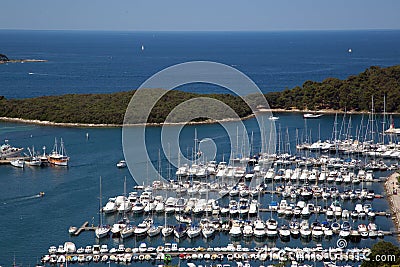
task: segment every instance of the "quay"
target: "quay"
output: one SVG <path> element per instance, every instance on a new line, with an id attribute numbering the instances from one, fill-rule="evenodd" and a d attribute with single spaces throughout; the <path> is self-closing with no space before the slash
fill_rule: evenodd
<path id="1" fill-rule="evenodd" d="M 388 177 L 388 178 L 385 184 L 385 189 L 388 200 L 389 205 L 391 209 L 393 216 L 392 218 L 396 227 L 396 231 L 400 233 L 400 197 L 399 192 L 398 192 L 400 188 L 399 184 L 398 179 L 400 175 L 397 171 Z"/>
<path id="2" fill-rule="evenodd" d="M 27 157 L 13 157 L 15 158 L 10 158 L 0 159 L 0 165 L 7 165 L 11 164 L 11 161 L 19 159 L 26 160 L 29 158 Z"/>

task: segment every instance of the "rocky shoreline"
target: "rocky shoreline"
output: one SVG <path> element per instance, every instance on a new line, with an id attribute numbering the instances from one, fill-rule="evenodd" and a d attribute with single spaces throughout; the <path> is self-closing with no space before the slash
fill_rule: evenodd
<path id="1" fill-rule="evenodd" d="M 2 61 L 0 59 L 0 64 L 15 63 L 25 63 L 42 62 L 47 62 L 47 60 L 37 59 L 10 59 L 12 60 Z"/>
<path id="2" fill-rule="evenodd" d="M 396 227 L 396 232 L 400 232 L 400 199 L 399 190 L 400 188 L 398 184 L 398 179 L 400 176 L 399 172 L 395 172 L 388 177 L 387 180 L 384 185 L 388 201 L 392 214 L 392 218 Z"/>

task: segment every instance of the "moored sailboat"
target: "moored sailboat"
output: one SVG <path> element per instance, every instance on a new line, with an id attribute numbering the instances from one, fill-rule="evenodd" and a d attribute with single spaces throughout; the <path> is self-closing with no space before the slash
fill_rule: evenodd
<path id="1" fill-rule="evenodd" d="M 48 159 L 49 163 L 58 166 L 68 166 L 69 160 L 70 159 L 67 155 L 65 150 L 64 145 L 62 138 L 61 139 L 60 147 L 58 149 L 57 140 L 56 138 L 54 146 L 52 153 L 49 156 L 48 154 Z"/>

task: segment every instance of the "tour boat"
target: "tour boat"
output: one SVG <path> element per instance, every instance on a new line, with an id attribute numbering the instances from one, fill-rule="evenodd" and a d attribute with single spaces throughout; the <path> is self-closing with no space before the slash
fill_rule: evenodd
<path id="1" fill-rule="evenodd" d="M 49 163 L 58 166 L 68 166 L 69 160 L 70 159 L 66 154 L 63 141 L 61 137 L 60 149 L 59 147 L 58 149 L 57 140 L 56 138 L 53 150 L 51 154 L 49 156 L 48 154 L 48 159 Z"/>
<path id="2" fill-rule="evenodd" d="M 8 144 L 8 140 L 5 140 L 4 144 L 0 146 L 0 159 L 3 158 L 9 158 L 19 156 L 23 149 L 24 148 L 20 148 L 12 147 L 12 146 Z"/>

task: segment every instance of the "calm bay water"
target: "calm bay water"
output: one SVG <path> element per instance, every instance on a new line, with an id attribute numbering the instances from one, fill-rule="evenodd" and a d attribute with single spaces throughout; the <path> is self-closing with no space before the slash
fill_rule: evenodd
<path id="1" fill-rule="evenodd" d="M 400 63 L 400 31 L 278 32 L 252 33 L 176 33 L 154 32 L 136 33 L 124 32 L 10 31 L 0 30 L 0 52 L 12 58 L 30 58 L 47 59 L 47 63 L 0 64 L 0 94 L 10 98 L 21 98 L 72 93 L 105 93 L 129 90 L 136 88 L 154 73 L 174 64 L 195 60 L 209 60 L 224 63 L 237 68 L 252 78 L 264 92 L 275 91 L 300 85 L 306 80 L 321 81 L 328 77 L 344 78 L 363 71 L 371 65 L 390 66 Z M 128 191 L 136 184 L 127 169 L 117 169 L 114 164 L 123 158 L 120 128 L 74 128 L 50 127 L 0 122 L 0 140 L 8 139 L 12 145 L 25 148 L 34 145 L 37 151 L 45 144 L 49 153 L 56 137 L 63 137 L 72 165 L 67 169 L 49 167 L 40 169 L 26 168 L 22 170 L 7 166 L 0 166 L 0 210 L 1 214 L 0 265 L 10 265 L 15 254 L 17 262 L 26 265 L 35 263 L 38 257 L 46 253 L 49 246 L 61 244 L 70 240 L 81 246 L 97 243 L 92 232 L 73 238 L 68 235 L 68 226 L 79 225 L 85 221 L 97 223 L 99 175 L 103 177 L 103 200 L 123 193 L 123 180 L 126 175 Z M 281 128 L 283 139 L 288 128 L 292 154 L 296 140 L 296 128 L 300 139 L 305 139 L 306 135 L 313 140 L 331 138 L 334 115 L 325 115 L 319 120 L 309 121 L 306 125 L 300 114 L 282 113 L 276 129 Z M 217 125 L 186 126 L 180 136 L 181 150 L 192 151 L 195 127 L 200 138 L 212 138 L 218 146 L 217 160 L 228 159 L 231 145 L 224 129 Z M 149 150 L 153 165 L 157 168 L 160 143 L 160 128 L 150 127 L 147 133 Z M 254 119 L 245 121 L 248 132 L 255 131 L 254 151 L 260 151 L 260 134 Z M 220 88 L 195 84 L 181 89 L 196 92 L 220 92 Z M 387 231 L 394 227 L 391 219 L 377 218 L 377 224 Z M 233 241 L 221 233 L 215 237 L 213 244 L 222 246 Z M 388 204 L 383 198 L 372 202 L 375 210 L 388 210 Z M 183 245 L 192 246 L 207 245 L 203 239 L 192 241 L 184 240 Z M 352 117 L 354 137 L 361 120 L 360 114 Z M 290 246 L 312 246 L 316 243 L 302 244 L 300 240 L 291 241 Z M 167 173 L 168 165 L 162 153 L 162 172 Z M 110 238 L 102 242 L 115 246 L 120 240 Z M 241 240 L 247 246 L 263 245 L 259 242 Z M 106 223 L 114 223 L 117 218 L 113 216 L 106 216 Z M 376 240 L 365 240 L 361 246 L 371 246 Z M 46 193 L 45 198 L 34 198 L 41 190 Z M 376 193 L 382 193 L 382 184 L 374 188 Z M 134 245 L 136 241 L 130 238 L 125 245 Z M 336 238 L 323 246 L 336 245 Z M 262 203 L 268 203 L 271 197 L 265 196 Z M 394 238 L 388 236 L 385 240 L 397 242 Z M 395 116 L 395 122 L 399 126 L 400 118 Z M 134 218 L 135 223 L 142 218 Z M 155 244 L 165 242 L 160 239 Z M 264 214 L 265 220 L 270 214 Z M 164 218 L 155 218 L 161 222 Z M 354 52 L 347 53 L 349 48 Z M 344 206 L 350 208 L 349 203 Z M 90 138 L 86 139 L 87 132 Z"/>

